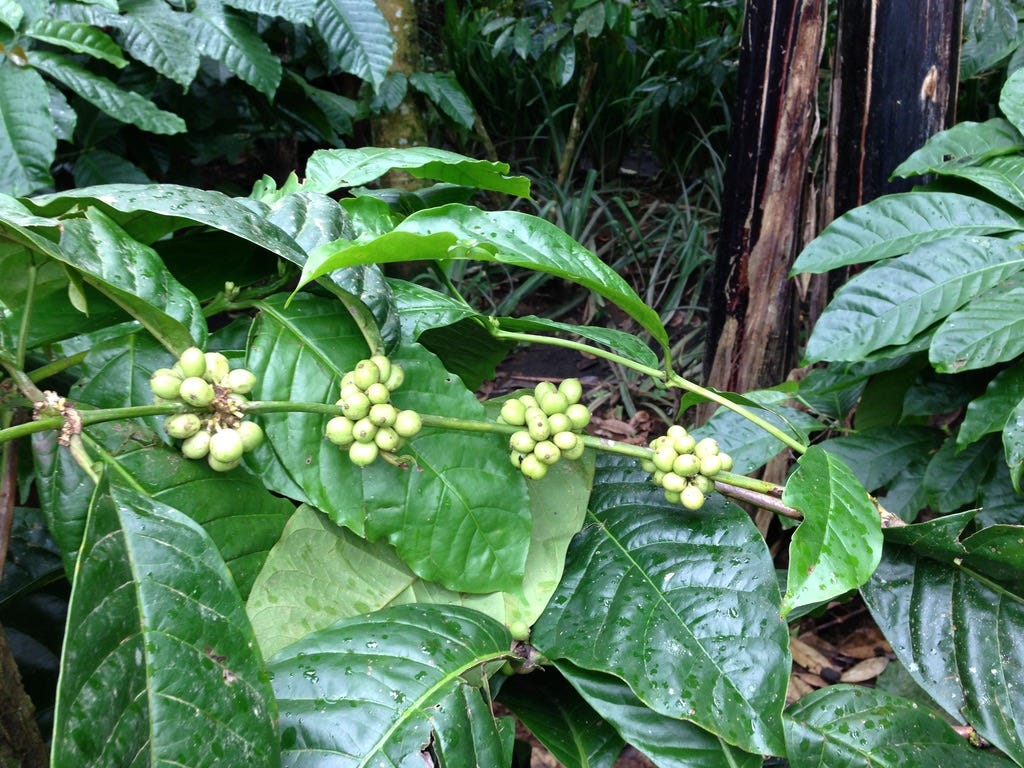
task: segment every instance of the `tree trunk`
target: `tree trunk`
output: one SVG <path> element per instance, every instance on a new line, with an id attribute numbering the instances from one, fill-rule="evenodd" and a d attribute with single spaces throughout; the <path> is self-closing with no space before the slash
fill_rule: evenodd
<path id="1" fill-rule="evenodd" d="M 6 641 L 5 633 L 0 625 L 0 768 L 44 768 L 49 763 L 47 750 L 34 719 L 34 708 L 22 685 L 18 670 Z"/>
<path id="2" fill-rule="evenodd" d="M 794 359 L 793 286 L 788 277 L 789 268 L 802 243 L 804 197 L 808 163 L 816 121 L 818 79 L 827 9 L 825 0 L 750 0 L 746 11 L 739 69 L 739 85 L 730 145 L 735 149 L 727 162 L 722 220 L 711 299 L 705 369 L 708 383 L 715 388 L 741 392 L 777 383 L 785 377 Z"/>

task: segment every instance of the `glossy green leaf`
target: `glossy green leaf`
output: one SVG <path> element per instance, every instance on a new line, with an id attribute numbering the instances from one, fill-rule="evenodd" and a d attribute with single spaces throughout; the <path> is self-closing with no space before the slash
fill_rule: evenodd
<path id="1" fill-rule="evenodd" d="M 974 748 L 942 719 L 911 701 L 880 691 L 854 685 L 831 685 L 801 698 L 786 714 L 786 733 L 789 761 L 793 768 L 853 768 L 868 765 L 886 768 L 924 768 L 932 766 L 966 765 L 984 767 L 1010 766 L 1009 761 Z"/>
<path id="2" fill-rule="evenodd" d="M 30 507 L 13 507 L 13 517 L 0 584 L 0 611 L 7 604 L 63 576 L 64 570 L 59 548 L 49 533 L 43 513 L 39 509 Z"/>
<path id="3" fill-rule="evenodd" d="M 387 263 L 414 258 L 439 260 L 449 258 L 466 258 L 503 263 L 552 274 L 578 283 L 610 300 L 630 315 L 664 347 L 668 348 L 668 336 L 656 312 L 646 305 L 617 273 L 569 236 L 550 223 L 530 215 L 512 211 L 486 212 L 469 206 L 452 204 L 418 212 L 405 219 L 394 231 L 369 242 L 347 245 L 334 252 L 326 249 L 312 255 L 303 272 L 303 283 L 338 268 L 365 263 Z M 460 241 L 486 243 L 489 247 L 448 250 Z"/>
<path id="4" fill-rule="evenodd" d="M 32 65 L 64 85 L 104 113 L 123 123 L 134 125 L 143 130 L 157 134 L 176 134 L 186 131 L 185 122 L 177 115 L 159 108 L 151 101 L 133 91 L 123 90 L 111 81 L 57 54 L 34 50 L 32 54 Z"/>
<path id="5" fill-rule="evenodd" d="M 939 172 L 953 164 L 959 165 L 983 162 L 992 157 L 1024 150 L 1024 138 L 1014 126 L 1004 119 L 996 117 L 982 123 L 964 121 L 932 136 L 922 148 L 911 154 L 893 173 L 894 177 L 907 177 Z"/>
<path id="6" fill-rule="evenodd" d="M 1017 274 L 1004 281 L 994 289 L 974 299 L 961 309 L 949 315 L 936 331 L 929 350 L 929 359 L 938 372 L 953 373 L 986 367 L 1018 357 L 1024 350 L 1024 275 Z"/>
<path id="7" fill-rule="evenodd" d="M 940 436 L 936 431 L 929 428 L 910 426 L 895 426 L 864 430 L 848 435 L 828 440 L 820 444 L 824 450 L 840 458 L 852 471 L 862 485 L 871 492 L 884 487 L 900 472 L 917 459 L 929 456 L 937 444 Z"/>
<path id="8" fill-rule="evenodd" d="M 39 73 L 30 68 L 16 66 L 4 60 L 0 65 L 0 176 L 3 180 L 0 190 L 7 194 L 18 196 L 30 193 L 51 184 L 50 167 L 54 159 L 57 142 L 49 109 L 49 98 L 46 85 Z"/>
<path id="9" fill-rule="evenodd" d="M 781 714 L 790 665 L 786 627 L 779 617 L 779 591 L 767 547 L 745 512 L 714 495 L 699 513 L 670 504 L 631 460 L 600 458 L 587 520 L 593 522 L 572 543 L 561 585 L 534 630 L 531 641 L 546 657 L 622 678 L 645 705 L 666 716 L 686 718 L 735 745 L 753 752 L 783 754 Z"/>
<path id="10" fill-rule="evenodd" d="M 230 198 L 222 193 L 169 184 L 151 185 L 111 184 L 36 197 L 30 201 L 37 209 L 51 215 L 56 215 L 89 202 L 111 210 L 110 216 L 131 235 L 140 241 L 158 240 L 169 232 L 192 223 L 204 225 L 230 234 L 253 243 L 296 264 L 303 264 L 307 255 L 291 237 L 270 221 L 264 212 L 251 209 L 243 199 Z M 149 212 L 155 216 L 140 216 L 139 212 Z"/>
<path id="11" fill-rule="evenodd" d="M 307 766 L 327 761 L 336 766 L 443 764 L 455 766 L 501 766 L 510 764 L 514 728 L 511 718 L 495 718 L 490 711 L 487 689 L 482 686 L 490 669 L 508 655 L 512 639 L 500 624 L 478 612 L 457 606 L 406 605 L 343 621 L 305 637 L 275 656 L 269 665 L 280 712 L 280 726 L 283 766 Z M 429 752 L 442 752 L 446 762 L 435 763 Z"/>
<path id="12" fill-rule="evenodd" d="M 1013 409 L 1003 429 L 1003 443 L 1005 460 L 1010 472 L 1010 477 L 1015 489 L 1021 491 L 1021 478 L 1024 473 L 1024 399 Z"/>
<path id="13" fill-rule="evenodd" d="M 376 5 L 358 0 L 320 0 L 316 4 L 313 16 L 313 26 L 325 42 L 330 53 L 330 65 L 369 82 L 375 90 L 380 87 L 391 67 L 395 43 L 386 20 Z"/>
<path id="14" fill-rule="evenodd" d="M 184 88 L 188 87 L 196 77 L 200 61 L 199 51 L 192 43 L 185 24 L 187 15 L 173 10 L 169 5 L 161 0 L 120 0 L 121 15 L 112 16 L 109 23 L 115 25 L 121 32 L 121 42 L 131 57 L 147 65 Z"/>
<path id="15" fill-rule="evenodd" d="M 111 183 L 124 183 L 147 184 L 153 182 L 143 170 L 122 156 L 102 149 L 94 149 L 83 152 L 75 159 L 72 171 L 76 186 L 81 187 Z"/>
<path id="16" fill-rule="evenodd" d="M 651 758 L 661 768 L 758 768 L 762 763 L 761 756 L 743 752 L 714 735 L 688 721 L 658 713 L 644 704 L 625 683 L 613 675 L 584 669 L 562 660 L 555 663 L 558 669 L 588 703 L 612 725 L 625 740 Z"/>
<path id="17" fill-rule="evenodd" d="M 84 217 L 64 222 L 60 245 L 60 259 L 75 268 L 84 280 L 124 309 L 169 349 L 179 353 L 193 344 L 204 345 L 207 333 L 205 317 L 197 299 L 173 277 L 157 254 L 152 249 L 133 239 L 108 217 L 97 209 L 90 209 Z"/>
<path id="18" fill-rule="evenodd" d="M 516 675 L 504 682 L 499 693 L 499 701 L 513 711 L 517 717 L 557 760 L 564 768 L 611 768 L 625 745 L 623 740 L 609 724 L 608 719 L 601 716 L 554 669 L 547 669 L 542 674 Z M 629 688 L 613 678 L 616 683 L 629 695 Z"/>
<path id="19" fill-rule="evenodd" d="M 995 439 L 982 440 L 960 450 L 954 438 L 948 438 L 930 460 L 924 478 L 925 489 L 929 505 L 940 513 L 949 513 L 976 502 L 981 484 L 992 463 L 998 460 L 998 449 Z"/>
<path id="20" fill-rule="evenodd" d="M 165 765 L 220 766 L 227 759 L 272 766 L 279 756 L 273 693 L 238 593 L 214 546 L 200 526 L 177 510 L 115 486 L 97 496 L 90 508 L 88 529 L 74 579 L 69 618 L 73 630 L 66 642 L 55 714 L 53 758 L 54 765 Z"/>
<path id="21" fill-rule="evenodd" d="M 220 2 L 198 2 L 189 15 L 187 26 L 192 38 L 192 43 L 202 55 L 220 63 L 242 80 L 269 98 L 273 98 L 281 79 L 282 69 L 281 62 L 260 36 L 253 21 L 222 6 Z"/>
<path id="22" fill-rule="evenodd" d="M 998 207 L 966 195 L 942 192 L 912 192 L 884 196 L 852 210 L 836 219 L 801 252 L 794 264 L 792 274 L 825 272 L 843 266 L 874 261 L 907 253 L 919 246 L 956 236 L 962 237 L 1020 230 L 1022 226 L 1018 220 Z"/>
<path id="23" fill-rule="evenodd" d="M 407 469 L 379 462 L 363 469 L 353 466 L 346 455 L 323 437 L 327 417 L 313 414 L 268 414 L 263 420 L 269 441 L 254 453 L 254 464 L 269 488 L 326 511 L 334 521 L 372 539 L 386 537 L 413 571 L 423 578 L 456 590 L 480 593 L 513 588 L 522 579 L 529 539 L 529 502 L 523 477 L 507 460 L 505 440 L 497 435 L 424 429 L 401 450 L 412 461 Z M 336 302 L 302 294 L 286 307 L 284 295 L 259 302 L 260 313 L 246 366 L 260 377 L 260 398 L 335 403 L 342 375 L 369 353 L 356 327 Z M 396 406 L 424 413 L 482 420 L 484 406 L 428 352 L 414 346 L 401 348 L 394 357 L 405 367 L 406 381 L 392 397 Z"/>
<path id="24" fill-rule="evenodd" d="M 1017 70 L 1008 76 L 999 98 L 999 108 L 1014 126 L 1020 131 L 1024 132 L 1024 72 Z"/>
<path id="25" fill-rule="evenodd" d="M 498 318 L 498 323 L 501 330 L 523 333 L 552 333 L 577 335 L 606 347 L 615 353 L 632 361 L 658 370 L 662 366 L 657 356 L 643 340 L 633 335 L 615 329 L 562 323 L 533 315 L 518 317 L 507 317 Z"/>
<path id="26" fill-rule="evenodd" d="M 963 11 L 963 40 L 960 53 L 960 79 L 966 81 L 994 68 L 1021 44 L 1024 31 L 1019 27 L 1016 4 L 1011 0 L 966 0 Z"/>
<path id="27" fill-rule="evenodd" d="M 962 448 L 980 439 L 986 434 L 1002 431 L 1014 409 L 1024 398 L 1024 363 L 1018 363 L 997 373 L 987 385 L 985 393 L 969 402 L 957 435 L 957 445 Z"/>
<path id="28" fill-rule="evenodd" d="M 84 534 L 89 505 L 95 486 L 93 482 L 71 457 L 69 450 L 58 443 L 58 432 L 42 432 L 32 435 L 32 456 L 41 508 L 46 518 L 47 526 L 58 546 L 69 578 L 73 576 L 76 559 Z"/>
<path id="29" fill-rule="evenodd" d="M 809 362 L 828 360 L 858 361 L 877 349 L 909 342 L 919 333 L 967 303 L 980 293 L 994 287 L 1024 268 L 1024 258 L 1019 247 L 1007 241 L 993 238 L 961 237 L 919 246 L 912 253 L 876 265 L 851 279 L 837 293 L 817 322 L 808 341 L 805 359 Z"/>
<path id="30" fill-rule="evenodd" d="M 978 523 L 985 526 L 1000 524 L 1010 524 L 1017 525 L 1024 524 L 1024 497 L 1014 489 L 1005 463 L 997 462 L 981 487 L 979 500 L 981 508 L 977 516 Z"/>
<path id="31" fill-rule="evenodd" d="M 295 513 L 279 543 L 272 550 L 252 590 L 247 609 L 264 653 L 269 656 L 304 635 L 350 617 L 407 602 L 442 603 L 469 606 L 509 626 L 517 622 L 528 627 L 538 619 L 560 580 L 569 541 L 582 526 L 592 473 L 586 462 L 559 462 L 544 479 L 531 485 L 532 528 L 530 546 L 522 584 L 509 592 L 477 595 L 455 592 L 417 578 L 385 541 L 369 542 L 332 523 L 307 505 Z"/>
<path id="32" fill-rule="evenodd" d="M 879 497 L 879 502 L 885 509 L 908 523 L 914 521 L 920 511 L 927 506 L 927 495 L 925 491 L 924 478 L 927 467 L 927 459 L 921 458 L 913 462 L 896 474 L 889 482 L 884 494 Z"/>
<path id="33" fill-rule="evenodd" d="M 13 31 L 18 29 L 24 16 L 24 9 L 20 3 L 15 0 L 0 0 L 0 21 Z"/>
<path id="34" fill-rule="evenodd" d="M 720 406 L 708 423 L 691 431 L 696 438 L 713 437 L 719 443 L 720 449 L 733 458 L 735 473 L 748 474 L 761 467 L 786 447 L 784 443 L 744 417 Z M 806 444 L 812 432 L 823 429 L 823 425 L 808 414 L 783 404 L 791 398 L 788 394 L 775 390 L 760 390 L 746 393 L 743 399 L 752 412 L 780 429 Z"/>
<path id="35" fill-rule="evenodd" d="M 481 314 L 465 303 L 422 285 L 401 280 L 389 279 L 399 309 L 404 338 L 410 341 L 416 341 L 423 332 L 430 329 L 452 325 L 462 320 L 482 318 Z"/>
<path id="36" fill-rule="evenodd" d="M 418 71 L 409 75 L 409 84 L 418 91 L 423 94 L 448 118 L 466 130 L 473 130 L 476 115 L 472 103 L 454 75 L 447 72 L 430 72 Z"/>
<path id="37" fill-rule="evenodd" d="M 375 180 L 394 169 L 404 171 L 415 177 L 507 193 L 522 197 L 529 196 L 529 180 L 522 176 L 508 176 L 509 164 L 474 159 L 446 150 L 428 147 L 416 147 L 404 149 L 366 147 L 358 149 L 317 150 L 310 158 L 306 167 L 305 189 L 327 194 L 339 189 L 363 185 Z"/>
<path id="38" fill-rule="evenodd" d="M 783 599 L 783 614 L 798 607 L 828 600 L 858 587 L 869 579 L 881 557 L 882 545 L 881 521 L 877 509 L 850 469 L 837 457 L 815 445 L 798 459 L 796 470 L 787 481 L 782 499 L 784 503 L 800 511 L 804 518 L 794 533 L 789 550 L 789 562 L 786 593 Z"/>
<path id="39" fill-rule="evenodd" d="M 984 737 L 1020 763 L 1024 757 L 1024 730 L 1019 691 L 1024 683 L 1024 596 L 1019 574 L 1024 549 L 1020 542 L 1020 529 L 1007 527 L 986 534 L 987 529 L 958 541 L 958 535 L 974 513 L 927 522 L 892 531 L 894 543 L 887 544 L 881 565 L 861 591 L 873 616 L 911 676 L 957 721 L 970 723 Z M 993 565 L 988 549 L 994 547 L 1001 563 Z M 1006 561 L 1015 580 L 999 582 L 1007 574 Z"/>
<path id="40" fill-rule="evenodd" d="M 1024 194 L 1020 186 L 1024 181 L 1024 159 L 1017 155 L 993 157 L 981 165 L 952 165 L 941 170 L 940 174 L 971 181 L 994 195 L 1019 209 L 1024 208 Z"/>
<path id="41" fill-rule="evenodd" d="M 262 15 L 279 17 L 297 24 L 310 25 L 317 0 L 224 0 L 224 5 Z"/>
<path id="42" fill-rule="evenodd" d="M 45 17 L 34 22 L 26 34 L 30 38 L 61 47 L 76 53 L 85 54 L 109 63 L 118 68 L 124 68 L 128 63 L 122 54 L 121 48 L 106 33 L 92 25 L 73 22 L 55 18 Z"/>

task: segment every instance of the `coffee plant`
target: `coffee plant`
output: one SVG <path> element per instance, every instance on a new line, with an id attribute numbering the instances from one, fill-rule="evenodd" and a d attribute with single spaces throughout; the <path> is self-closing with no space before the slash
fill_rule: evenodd
<path id="1" fill-rule="evenodd" d="M 505 166 L 431 149 L 320 151 L 281 187 L 264 178 L 245 199 L 174 185 L 106 185 L 29 198 L 0 197 L 0 406 L 5 494 L 21 519 L 45 521 L 46 543 L 12 537 L 0 605 L 63 571 L 72 585 L 53 719 L 53 766 L 512 765 L 515 724 L 491 706 L 501 700 L 567 766 L 610 766 L 628 741 L 661 766 L 759 766 L 771 755 L 797 766 L 1011 764 L 971 745 L 924 705 L 880 690 L 832 685 L 785 707 L 791 662 L 787 621 L 862 587 L 878 614 L 904 617 L 883 624 L 895 647 L 911 632 L 938 633 L 935 646 L 906 641 L 924 671 L 962 664 L 933 696 L 945 708 L 954 684 L 977 690 L 971 707 L 954 711 L 1015 761 L 1022 761 L 1011 691 L 1020 686 L 1019 570 L 1000 547 L 1014 527 L 1001 525 L 971 547 L 957 538 L 974 513 L 908 526 L 868 495 L 859 454 L 810 444 L 811 435 L 837 422 L 822 404 L 813 417 L 784 389 L 735 395 L 705 389 L 675 374 L 661 320 L 612 269 L 547 221 L 523 213 L 486 211 L 466 203 L 475 190 L 526 196 L 529 185 Z M 584 388 L 573 378 L 482 402 L 474 394 L 513 345 L 546 344 L 591 354 L 721 407 L 705 426 L 675 424 L 649 448 L 591 437 Z M 379 265 L 413 259 L 441 266 L 451 259 L 470 259 L 543 272 L 582 285 L 633 319 L 635 332 L 481 313 L 459 296 L 388 276 Z M 777 573 L 765 540 L 735 499 L 774 511 L 794 523 L 786 573 Z M 365 186 L 395 168 L 437 183 L 399 199 Z M 784 450 L 797 460 L 784 487 L 746 476 Z M 898 473 L 915 464 L 914 443 L 904 444 L 875 460 Z M 946 603 L 919 600 L 917 572 L 945 591 Z"/>

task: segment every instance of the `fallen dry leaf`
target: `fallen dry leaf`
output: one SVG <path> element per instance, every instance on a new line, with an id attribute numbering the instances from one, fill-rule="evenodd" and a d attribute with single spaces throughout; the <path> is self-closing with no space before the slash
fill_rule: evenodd
<path id="1" fill-rule="evenodd" d="M 870 658 L 858 663 L 844 671 L 840 677 L 840 682 L 847 683 L 856 683 L 863 682 L 876 678 L 885 670 L 889 663 L 889 659 L 883 656 Z"/>

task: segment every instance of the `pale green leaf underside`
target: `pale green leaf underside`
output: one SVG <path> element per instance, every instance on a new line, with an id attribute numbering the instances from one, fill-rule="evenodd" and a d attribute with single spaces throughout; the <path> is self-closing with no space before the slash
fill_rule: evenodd
<path id="1" fill-rule="evenodd" d="M 17 67 L 6 61 L 0 61 L 0 180 L 0 191 L 13 196 L 26 195 L 51 183 L 50 166 L 53 161 L 57 142 L 49 107 L 49 97 L 45 82 L 36 70 Z"/>
<path id="2" fill-rule="evenodd" d="M 982 368 L 1014 359 L 1024 351 L 1024 276 L 1018 273 L 988 292 L 972 300 L 961 309 L 950 314 L 936 331 L 929 349 L 929 360 L 939 373 L 954 373 Z"/>
<path id="3" fill-rule="evenodd" d="M 994 118 L 983 123 L 965 121 L 935 135 L 920 149 L 916 151 L 893 172 L 893 177 L 906 177 L 941 172 L 951 166 L 980 163 L 992 157 L 1024 150 L 1024 138 L 1016 128 L 1003 118 Z"/>

